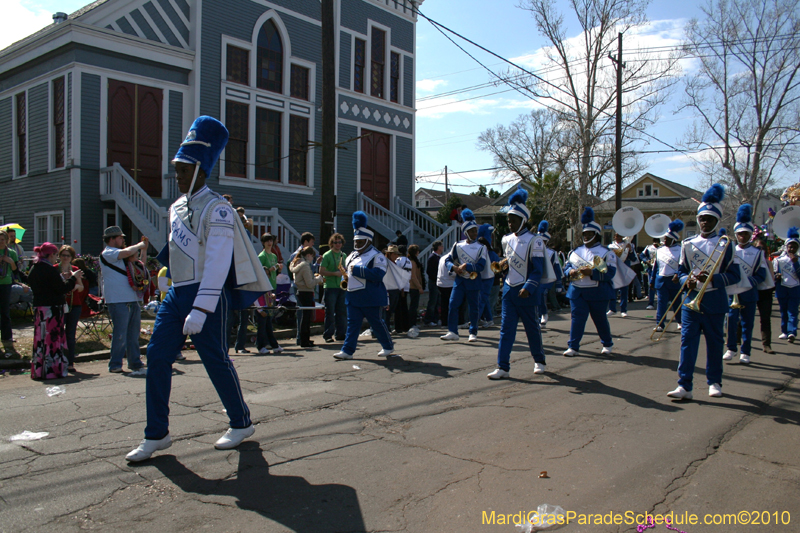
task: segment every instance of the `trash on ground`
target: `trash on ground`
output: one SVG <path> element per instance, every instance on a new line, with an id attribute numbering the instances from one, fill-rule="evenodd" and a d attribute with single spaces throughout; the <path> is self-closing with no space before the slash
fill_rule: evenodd
<path id="1" fill-rule="evenodd" d="M 520 533 L 530 533 L 534 531 L 544 530 L 553 526 L 558 526 L 566 524 L 566 512 L 562 507 L 548 504 L 543 504 L 538 506 L 536 513 L 532 513 L 526 517 L 526 521 L 522 524 L 517 524 L 516 527 L 520 528 Z"/>
<path id="2" fill-rule="evenodd" d="M 547 471 L 541 471 L 538 477 L 540 478 L 549 479 L 549 477 L 547 473 Z"/>
<path id="3" fill-rule="evenodd" d="M 30 441 L 39 440 L 49 435 L 49 432 L 33 432 L 26 430 L 21 433 L 10 437 L 10 441 Z"/>
<path id="4" fill-rule="evenodd" d="M 361 366 L 356 365 L 353 365 L 353 369 L 358 370 L 362 369 L 359 367 Z"/>
<path id="5" fill-rule="evenodd" d="M 61 386 L 54 386 L 46 388 L 46 393 L 48 397 L 51 397 L 59 395 L 64 394 L 66 391 L 65 387 Z"/>

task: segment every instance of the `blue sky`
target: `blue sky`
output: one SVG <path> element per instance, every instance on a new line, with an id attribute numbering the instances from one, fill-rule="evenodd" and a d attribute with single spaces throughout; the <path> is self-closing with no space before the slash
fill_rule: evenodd
<path id="1" fill-rule="evenodd" d="M 416 163 L 416 175 L 436 174 L 447 165 L 452 172 L 493 167 L 491 154 L 476 149 L 476 138 L 487 128 L 509 123 L 519 115 L 531 109 L 533 102 L 513 91 L 482 97 L 502 90 L 506 87 L 491 87 L 451 97 L 418 103 Z M 420 9 L 428 16 L 505 57 L 517 60 L 533 68 L 536 64 L 536 53 L 546 43 L 538 34 L 530 14 L 516 7 L 518 0 L 426 0 Z M 417 30 L 417 97 L 421 98 L 490 81 L 490 75 L 465 54 L 448 41 L 427 21 L 420 19 Z M 72 12 L 87 4 L 88 0 L 11 0 L 0 20 L 0 49 L 52 22 L 52 13 L 56 11 Z M 623 48 L 677 43 L 686 20 L 700 15 L 695 2 L 684 0 L 655 0 L 648 9 L 648 17 L 654 25 L 639 37 L 627 36 Z M 699 177 L 688 158 L 680 154 L 652 154 L 646 158 L 649 172 L 694 187 L 699 187 Z M 659 122 L 647 132 L 675 146 L 691 122 L 691 115 L 685 112 L 676 115 L 677 99 L 682 89 L 678 85 L 672 100 L 661 109 Z M 490 172 L 451 175 L 450 184 L 456 192 L 470 193 L 479 184 L 502 189 Z M 490 67 L 499 71 L 506 68 L 496 59 L 462 42 L 464 47 Z M 443 177 L 421 179 L 417 186 L 444 188 Z M 665 149 L 663 145 L 652 142 L 645 149 Z M 570 37 L 577 37 L 577 29 L 569 32 Z M 475 99 L 454 103 L 450 102 L 467 98 Z"/>

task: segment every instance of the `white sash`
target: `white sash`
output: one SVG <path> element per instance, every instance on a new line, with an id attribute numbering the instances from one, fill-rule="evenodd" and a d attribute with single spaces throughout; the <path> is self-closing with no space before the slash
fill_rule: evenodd
<path id="1" fill-rule="evenodd" d="M 360 290 L 366 286 L 366 279 L 357 277 L 353 275 L 353 267 L 360 266 L 366 267 L 374 256 L 380 252 L 373 248 L 364 254 L 360 254 L 357 252 L 352 252 L 345 262 L 348 275 L 348 292 Z"/>
<path id="2" fill-rule="evenodd" d="M 574 251 L 572 251 L 569 256 L 569 263 L 576 269 L 581 269 L 586 267 L 593 268 L 593 264 L 582 258 Z M 600 283 L 587 276 L 581 279 L 573 280 L 571 283 L 577 287 L 584 288 L 588 288 L 597 287 Z M 591 254 L 593 260 L 594 254 L 587 250 Z"/>
<path id="3" fill-rule="evenodd" d="M 664 277 L 668 277 L 672 276 L 679 271 L 679 260 L 675 258 L 674 254 L 673 254 L 671 249 L 665 246 L 657 249 L 655 256 L 658 259 L 659 269 L 658 275 Z"/>
<path id="4" fill-rule="evenodd" d="M 769 263 L 765 254 L 763 250 L 761 252 L 762 259 L 762 263 L 766 271 L 766 276 L 764 281 L 757 285 L 757 290 L 770 290 L 775 288 L 775 283 L 774 276 L 772 270 L 772 264 Z"/>
<path id="5" fill-rule="evenodd" d="M 456 259 L 458 260 L 458 264 L 475 264 L 479 260 L 480 254 L 483 248 L 483 245 L 478 245 L 481 247 L 476 250 L 479 253 L 474 257 L 467 252 L 466 247 L 477 243 L 472 243 L 460 245 L 462 243 L 456 243 Z M 465 270 L 460 276 L 469 279 L 471 273 Z"/>
<path id="6" fill-rule="evenodd" d="M 546 248 L 545 258 L 545 262 L 543 275 L 540 281 L 543 284 L 556 282 L 557 278 L 553 265 L 555 251 L 548 248 Z"/>
<path id="7" fill-rule="evenodd" d="M 636 273 L 621 260 L 616 260 L 616 270 L 615 275 L 612 281 L 614 289 L 619 289 L 628 286 L 632 282 L 636 275 Z"/>
<path id="8" fill-rule="evenodd" d="M 738 256 L 734 255 L 733 268 L 738 268 L 740 273 L 740 280 L 735 284 L 726 286 L 725 289 L 729 296 L 746 292 L 752 288 L 750 280 L 745 270 L 745 262 Z"/>
<path id="9" fill-rule="evenodd" d="M 777 258 L 778 269 L 781 274 L 781 285 L 791 288 L 800 285 L 800 280 L 792 267 L 792 262 L 787 256 L 783 255 Z"/>

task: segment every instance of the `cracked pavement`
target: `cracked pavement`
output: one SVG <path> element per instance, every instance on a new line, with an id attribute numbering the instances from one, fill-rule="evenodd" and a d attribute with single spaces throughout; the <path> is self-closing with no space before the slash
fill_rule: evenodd
<path id="1" fill-rule="evenodd" d="M 439 341 L 440 329 L 424 329 L 419 339 L 396 338 L 398 358 L 379 359 L 377 341 L 361 343 L 353 361 L 334 361 L 338 345 L 320 342 L 310 352 L 289 345 L 281 356 L 233 356 L 257 432 L 237 450 L 215 451 L 212 443 L 227 429 L 227 416 L 195 352 L 174 366 L 171 412 L 172 447 L 133 467 L 123 457 L 141 441 L 144 425 L 144 379 L 107 373 L 106 362 L 80 364 L 78 376 L 42 383 L 21 375 L 0 377 L 0 532 L 47 531 L 94 531 L 391 532 L 515 532 L 514 524 L 484 524 L 484 513 L 515 514 L 548 502 L 578 513 L 736 513 L 741 510 L 789 512 L 796 523 L 769 531 L 797 530 L 800 519 L 799 347 L 773 339 L 774 355 L 762 354 L 757 331 L 751 365 L 725 365 L 721 400 L 706 397 L 703 341 L 692 402 L 672 402 L 665 393 L 675 387 L 680 338 L 676 332 L 657 344 L 648 341 L 653 322 L 642 303 L 635 303 L 627 319 L 612 317 L 615 356 L 601 358 L 599 341 L 590 323 L 579 357 L 563 358 L 569 326 L 569 313 L 553 315 L 543 334 L 549 372 L 536 376 L 521 326 L 512 358 L 511 380 L 492 382 L 484 377 L 495 365 L 499 328 L 481 330 L 478 343 Z M 685 533 L 749 531 L 755 526 L 696 525 L 680 526 Z M 571 524 L 562 531 L 636 531 L 635 526 Z M 45 439 L 29 442 L 9 442 L 10 437 L 25 430 L 50 432 Z M 64 395 L 48 397 L 43 389 L 56 384 L 67 387 Z M 780 322 L 773 316 L 773 333 Z"/>

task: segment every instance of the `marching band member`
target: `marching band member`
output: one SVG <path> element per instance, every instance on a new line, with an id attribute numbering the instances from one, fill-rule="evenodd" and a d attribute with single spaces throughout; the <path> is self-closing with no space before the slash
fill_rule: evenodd
<path id="1" fill-rule="evenodd" d="M 631 243 L 625 242 L 623 236 L 615 233 L 614 238 L 614 242 L 608 246 L 608 250 L 621 250 L 621 252 L 614 252 L 617 256 L 617 268 L 625 268 L 620 265 L 625 265 L 625 267 L 630 268 L 635 252 Z M 614 297 L 610 300 L 609 305 L 608 316 L 615 316 L 617 311 L 617 299 L 619 299 L 620 311 L 620 316 L 624 318 L 628 316 L 627 312 L 628 302 L 629 284 L 614 291 Z"/>
<path id="2" fill-rule="evenodd" d="M 355 211 L 352 217 L 354 232 L 354 250 L 346 259 L 345 266 L 347 273 L 347 333 L 341 350 L 332 356 L 338 360 L 351 360 L 357 348 L 357 343 L 363 319 L 366 318 L 373 333 L 379 341 L 383 349 L 377 355 L 389 358 L 394 352 L 394 345 L 385 323 L 381 316 L 382 309 L 388 305 L 387 290 L 383 282 L 388 266 L 388 259 L 372 245 L 374 234 L 367 227 L 368 216 L 363 211 Z"/>
<path id="3" fill-rule="evenodd" d="M 584 244 L 570 253 L 564 274 L 572 279 L 566 296 L 570 300 L 572 316 L 568 348 L 563 355 L 570 357 L 578 353 L 587 320 L 590 314 L 596 327 L 603 346 L 601 353 L 607 355 L 612 353 L 613 342 L 606 312 L 610 301 L 615 295 L 612 281 L 617 271 L 617 256 L 600 244 L 602 230 L 599 224 L 594 221 L 594 212 L 590 207 L 586 207 L 581 218 L 583 226 L 582 238 Z M 604 273 L 592 266 L 596 257 L 603 259 L 608 267 Z"/>
<path id="4" fill-rule="evenodd" d="M 700 304 L 700 313 L 684 308 L 682 314 L 681 355 L 678 369 L 679 379 L 677 388 L 669 392 L 667 396 L 678 399 L 692 399 L 693 377 L 701 333 L 705 334 L 707 357 L 706 374 L 710 397 L 722 397 L 721 390 L 724 318 L 728 305 L 726 286 L 738 283 L 740 279 L 739 267 L 734 262 L 734 253 L 731 246 L 727 246 L 723 256 L 718 262 L 718 267 L 709 271 L 704 269 L 707 259 L 715 255 L 714 260 L 718 259 L 721 237 L 715 231 L 722 216 L 722 201 L 724 197 L 724 188 L 719 184 L 713 184 L 705 194 L 698 208 L 697 220 L 701 234 L 683 240 L 679 270 L 681 284 L 687 280 L 688 293 L 683 303 L 688 304 L 694 300 L 702 286 L 710 276 L 711 280 Z M 709 261 L 709 266 L 714 267 L 715 263 Z"/>
<path id="5" fill-rule="evenodd" d="M 739 359 L 740 364 L 750 364 L 751 344 L 758 299 L 759 299 L 757 286 L 765 280 L 767 275 L 766 262 L 762 251 L 750 244 L 754 229 L 752 223 L 752 206 L 744 203 L 738 210 L 736 223 L 734 227 L 734 234 L 738 243 L 734 251 L 736 257 L 744 272 L 748 276 L 751 288 L 743 293 L 738 294 L 739 304 L 744 306 L 740 309 L 731 307 L 728 312 L 727 352 L 723 356 L 723 361 L 731 361 L 737 353 L 738 327 L 741 319 L 741 353 Z"/>
<path id="6" fill-rule="evenodd" d="M 536 309 L 539 302 L 540 280 L 545 270 L 545 245 L 543 239 L 527 230 L 527 223 L 530 213 L 525 204 L 528 194 L 525 189 L 519 188 L 509 198 L 508 224 L 515 231 L 502 239 L 504 254 L 508 262 L 508 272 L 503 286 L 501 330 L 498 351 L 497 369 L 488 374 L 489 379 L 495 380 L 509 377 L 510 363 L 510 355 L 516 336 L 518 321 L 522 320 L 528 340 L 531 353 L 534 359 L 534 374 L 544 373 L 546 362 L 542 344 L 541 332 Z"/>
<path id="7" fill-rule="evenodd" d="M 667 312 L 670 304 L 676 297 L 681 286 L 678 279 L 681 248 L 679 233 L 684 229 L 684 224 L 681 220 L 677 219 L 668 225 L 669 231 L 665 237 L 665 244 L 657 249 L 654 255 L 654 261 L 651 274 L 655 277 L 654 286 L 658 294 L 655 331 L 663 331 L 663 327 L 659 325 Z M 675 314 L 681 313 L 682 305 L 680 301 L 676 303 L 678 308 L 673 310 Z M 679 322 L 678 329 L 682 328 Z"/>
<path id="8" fill-rule="evenodd" d="M 653 242 L 647 246 L 640 256 L 641 260 L 648 265 L 646 271 L 648 278 L 648 304 L 646 308 L 647 310 L 651 310 L 655 309 L 655 302 L 656 292 L 655 283 L 657 272 L 654 267 L 654 262 L 656 257 L 657 251 L 661 244 L 660 238 L 653 238 Z"/>
<path id="9" fill-rule="evenodd" d="M 130 462 L 146 460 L 155 452 L 172 446 L 169 431 L 169 399 L 171 390 L 172 366 L 184 343 L 186 335 L 190 335 L 209 376 L 227 412 L 231 427 L 215 444 L 216 449 L 232 449 L 255 432 L 250 413 L 244 401 L 238 376 L 228 355 L 227 322 L 229 310 L 247 308 L 261 295 L 272 288 L 249 240 L 242 222 L 228 202 L 206 186 L 206 182 L 228 140 L 229 134 L 224 125 L 212 117 L 202 116 L 195 120 L 174 159 L 178 185 L 183 195 L 171 205 L 169 212 L 171 230 L 167 244 L 159 256 L 159 262 L 168 265 L 173 284 L 157 313 L 153 334 L 147 349 L 146 408 L 145 440 L 125 457 Z"/>
<path id="10" fill-rule="evenodd" d="M 486 267 L 481 271 L 480 310 L 479 314 L 483 327 L 493 326 L 493 310 L 490 302 L 491 298 L 491 292 L 494 281 L 495 275 L 491 268 L 491 263 L 500 261 L 500 258 L 492 248 L 491 244 L 494 227 L 490 224 L 486 223 L 481 225 L 478 230 L 478 241 L 486 248 L 487 256 Z"/>
<path id="11" fill-rule="evenodd" d="M 455 244 L 446 263 L 447 268 L 456 272 L 455 284 L 451 293 L 449 305 L 448 333 L 440 337 L 443 340 L 459 340 L 458 329 L 458 310 L 466 297 L 468 303 L 470 315 L 469 342 L 477 342 L 481 284 L 480 273 L 487 267 L 488 257 L 485 246 L 481 245 L 477 240 L 478 229 L 473 212 L 468 209 L 463 209 L 461 213 L 463 221 L 461 227 L 462 233 L 466 235 L 466 239 Z"/>
<path id="12" fill-rule="evenodd" d="M 757 287 L 759 298 L 757 304 L 761 329 L 762 349 L 764 353 L 771 354 L 775 353 L 771 346 L 771 318 L 773 303 L 773 299 L 775 288 L 775 279 L 773 262 L 769 260 L 770 254 L 770 250 L 762 232 L 755 240 L 754 246 L 758 248 L 764 253 L 768 274 L 765 282 Z"/>
<path id="13" fill-rule="evenodd" d="M 776 298 L 778 299 L 781 317 L 781 334 L 778 339 L 788 339 L 790 343 L 794 342 L 797 333 L 798 315 L 798 308 L 800 304 L 800 264 L 798 264 L 798 248 L 800 248 L 800 235 L 796 226 L 789 229 L 782 254 L 773 261 L 776 285 Z"/>
<path id="14" fill-rule="evenodd" d="M 563 288 L 561 280 L 563 275 L 562 269 L 559 263 L 554 250 L 548 246 L 551 236 L 548 231 L 549 229 L 549 222 L 544 220 L 539 223 L 537 230 L 539 237 L 544 241 L 546 248 L 547 259 L 550 263 L 556 278 L 554 282 L 545 283 L 540 286 L 541 297 L 538 309 L 538 316 L 541 326 L 546 326 L 548 319 L 547 299 L 548 291 L 553 290 L 560 292 Z"/>

